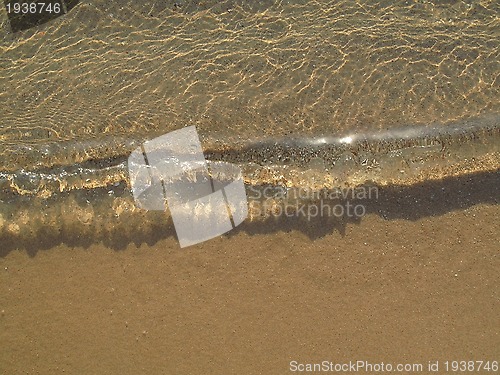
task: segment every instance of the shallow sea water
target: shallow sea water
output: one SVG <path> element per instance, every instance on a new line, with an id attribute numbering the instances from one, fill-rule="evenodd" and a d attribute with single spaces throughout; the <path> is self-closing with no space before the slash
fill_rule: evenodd
<path id="1" fill-rule="evenodd" d="M 66 15 L 36 28 L 11 34 L 3 9 L 1 15 L 0 232 L 0 344 L 0 372 L 133 373 L 288 373 L 291 359 L 301 362 L 367 360 L 374 362 L 427 362 L 431 360 L 499 360 L 499 294 L 498 223 L 500 120 L 498 82 L 499 5 L 489 1 L 432 2 L 204 1 L 142 3 L 84 0 Z M 248 197 L 272 193 L 264 207 L 262 199 L 242 225 L 218 239 L 180 250 L 169 212 L 143 211 L 133 203 L 126 157 L 144 141 L 191 124 L 197 127 L 207 160 L 233 162 L 241 167 Z M 330 205 L 363 205 L 363 215 L 310 215 L 324 196 Z M 354 191 L 375 191 L 374 196 L 342 196 Z"/>

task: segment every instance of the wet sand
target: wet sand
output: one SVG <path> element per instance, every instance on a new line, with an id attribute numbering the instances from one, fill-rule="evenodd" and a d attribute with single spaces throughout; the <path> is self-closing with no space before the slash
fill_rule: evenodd
<path id="1" fill-rule="evenodd" d="M 239 231 L 187 249 L 180 250 L 174 236 L 152 244 L 130 245 L 118 252 L 96 243 L 85 248 L 60 245 L 31 257 L 24 251 L 13 251 L 0 260 L 0 340 L 3 348 L 0 354 L 1 373 L 64 373 L 135 374 L 139 373 L 228 374 L 289 374 L 289 361 L 296 360 L 300 362 L 365 360 L 374 362 L 415 363 L 439 360 L 498 360 L 500 344 L 498 234 L 500 230 L 498 205 L 481 204 L 466 209 L 414 220 L 387 220 L 372 214 L 346 226 L 343 233 L 336 231 L 315 238 L 282 225 L 278 228 L 268 228 L 275 233 L 255 234 Z"/>

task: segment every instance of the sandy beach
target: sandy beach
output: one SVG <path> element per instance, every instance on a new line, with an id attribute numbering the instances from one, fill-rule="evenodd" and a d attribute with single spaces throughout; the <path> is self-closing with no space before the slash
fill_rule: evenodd
<path id="1" fill-rule="evenodd" d="M 278 228 L 275 233 L 251 234 L 242 231 L 185 249 L 180 249 L 175 238 L 162 239 L 151 245 L 130 245 L 119 252 L 97 244 L 85 247 L 58 246 L 29 257 L 25 251 L 13 251 L 0 260 L 0 292 L 2 296 L 0 322 L 0 341 L 4 346 L 0 358 L 2 373 L 87 373 L 282 374 L 290 373 L 290 362 L 311 363 L 327 360 L 340 363 L 361 360 L 377 363 L 424 363 L 439 360 L 497 360 L 500 345 L 498 312 L 499 308 L 498 206 L 482 204 L 467 209 L 412 221 L 402 219 L 387 221 L 375 215 L 369 215 L 356 224 L 348 224 L 343 233 L 336 231 L 314 239 L 300 231 Z"/>
<path id="2" fill-rule="evenodd" d="M 24 30 L 14 30 L 5 10 L 0 11 L 0 254 L 0 374 L 200 374 L 381 373 L 464 373 L 463 366 L 474 373 L 497 374 L 500 351 L 500 205 L 500 98 L 498 90 L 499 5 L 491 1 L 345 1 L 168 1 L 156 2 L 82 0 L 64 15 Z M 300 216 L 301 209 L 281 210 L 290 199 L 276 200 L 266 214 L 251 214 L 241 225 L 219 237 L 181 249 L 169 210 L 145 211 L 133 201 L 126 157 L 144 141 L 189 126 L 195 126 L 208 160 L 229 162 L 242 167 L 246 192 L 298 188 L 331 193 L 337 188 L 375 188 L 376 196 L 354 200 L 364 209 L 356 216 Z M 296 200 L 310 207 L 320 204 L 317 198 Z M 350 202 L 332 198 L 327 204 Z"/>

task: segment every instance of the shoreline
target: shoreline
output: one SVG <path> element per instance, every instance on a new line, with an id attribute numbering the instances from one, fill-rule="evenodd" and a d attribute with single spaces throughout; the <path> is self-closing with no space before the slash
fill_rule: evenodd
<path id="1" fill-rule="evenodd" d="M 365 185 L 364 188 L 377 190 L 377 194 L 369 197 L 337 194 L 331 199 L 320 199 L 316 196 L 307 197 L 293 196 L 291 190 L 285 190 L 289 196 L 268 197 L 257 216 L 251 208 L 249 217 L 240 225 L 224 236 L 232 236 L 231 232 L 261 233 L 278 232 L 290 228 L 314 238 L 337 230 L 342 231 L 348 223 L 362 223 L 365 215 L 375 215 L 389 221 L 402 219 L 408 221 L 430 218 L 481 204 L 498 206 L 500 193 L 500 169 L 494 171 L 424 182 L 410 186 L 391 185 L 387 186 Z M 61 194 L 57 198 L 41 199 L 23 198 L 15 204 L 0 204 L 0 238 L 2 245 L 0 257 L 4 257 L 13 250 L 22 249 L 34 256 L 40 250 L 48 249 L 59 244 L 88 247 L 92 244 L 103 243 L 114 250 L 120 250 L 132 243 L 138 245 L 144 243 L 153 244 L 162 239 L 175 237 L 175 232 L 169 211 L 147 211 L 137 208 L 127 187 L 123 184 L 115 188 L 110 195 L 109 189 L 97 189 L 89 191 L 75 191 Z M 306 209 L 294 210 L 295 206 L 318 207 L 319 201 L 326 205 L 362 205 L 364 210 L 361 216 L 349 216 L 347 212 L 342 215 L 328 215 L 318 214 L 306 216 L 300 212 L 311 212 Z M 260 187 L 260 192 L 267 188 L 277 188 L 266 184 Z M 248 197 L 252 187 L 247 187 Z"/>
<path id="2" fill-rule="evenodd" d="M 426 181 L 475 173 L 496 171 L 500 166 L 500 115 L 492 114 L 481 119 L 474 119 L 438 126 L 407 127 L 380 132 L 353 134 L 337 137 L 318 137 L 267 139 L 245 141 L 228 139 L 214 140 L 201 136 L 205 157 L 209 161 L 234 163 L 242 169 L 243 179 L 247 185 L 257 186 L 265 184 L 318 190 L 358 186 L 368 182 L 382 186 L 389 185 L 410 185 Z M 0 199 L 8 200 L 9 196 L 29 196 L 44 198 L 75 190 L 87 190 L 112 187 L 124 184 L 130 187 L 127 164 L 128 155 L 141 144 L 140 140 L 106 136 L 99 140 L 76 142 L 63 142 L 46 145 L 20 145 L 1 161 L 0 176 Z M 28 165 L 16 159 L 17 155 L 22 155 Z"/>

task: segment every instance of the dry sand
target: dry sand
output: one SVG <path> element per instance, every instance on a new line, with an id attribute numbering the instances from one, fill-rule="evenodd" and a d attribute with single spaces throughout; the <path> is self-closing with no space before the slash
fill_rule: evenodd
<path id="1" fill-rule="evenodd" d="M 335 362 L 366 360 L 375 363 L 425 363 L 437 360 L 498 360 L 500 342 L 498 234 L 500 230 L 498 206 L 480 204 L 466 209 L 417 220 L 386 220 L 372 213 L 356 224 L 347 224 L 344 234 L 336 231 L 318 238 L 284 228 L 268 228 L 275 233 L 251 234 L 243 230 L 190 248 L 180 249 L 175 238 L 162 239 L 152 246 L 130 244 L 123 252 L 96 245 L 85 248 L 60 246 L 29 257 L 25 251 L 12 251 L 0 260 L 0 293 L 2 297 L 0 321 L 0 372 L 7 374 L 21 373 L 120 374 L 289 374 L 290 361 L 309 362 L 327 360 Z"/>

